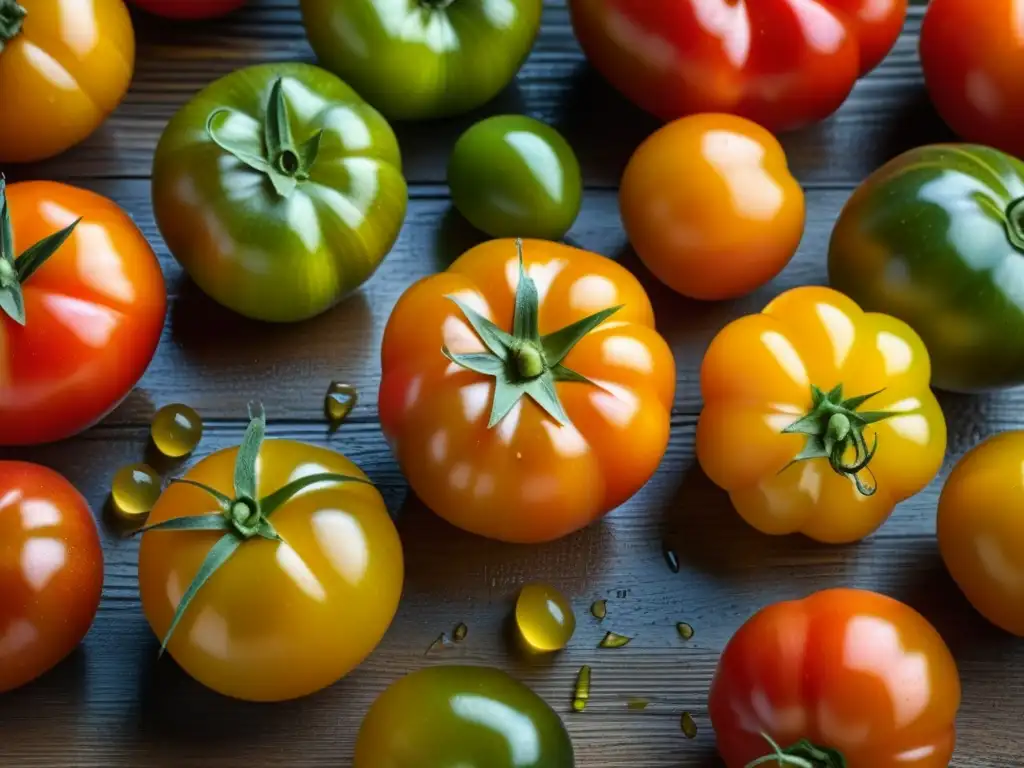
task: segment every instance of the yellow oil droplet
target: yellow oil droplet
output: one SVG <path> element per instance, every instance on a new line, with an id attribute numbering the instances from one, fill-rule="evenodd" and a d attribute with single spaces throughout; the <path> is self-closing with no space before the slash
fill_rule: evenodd
<path id="1" fill-rule="evenodd" d="M 468 626 L 464 623 L 459 623 L 454 629 L 452 637 L 453 637 L 454 642 L 462 642 L 467 637 L 468 631 Z"/>
<path id="2" fill-rule="evenodd" d="M 158 410 L 153 419 L 151 426 L 151 436 L 154 444 L 161 453 L 169 457 L 176 458 L 190 454 L 199 444 L 203 431 L 203 424 L 200 416 L 192 407 L 179 403 L 167 405 Z"/>
<path id="3" fill-rule="evenodd" d="M 325 396 L 324 408 L 326 417 L 332 429 L 336 429 L 347 417 L 356 405 L 358 400 L 358 393 L 355 387 L 349 384 L 337 381 L 332 381 Z"/>
<path id="4" fill-rule="evenodd" d="M 679 622 L 677 625 L 677 632 L 682 639 L 687 641 L 693 638 L 695 632 L 692 626 L 683 622 Z"/>
<path id="5" fill-rule="evenodd" d="M 640 711 L 646 710 L 650 703 L 648 700 L 641 698 L 633 698 L 628 701 L 627 706 L 629 710 Z"/>
<path id="6" fill-rule="evenodd" d="M 571 604 L 563 594 L 550 585 L 538 583 L 526 585 L 521 591 L 516 604 L 515 614 L 516 622 L 520 635 L 529 649 L 540 652 L 550 652 L 564 649 L 575 631 L 576 621 Z"/>
<path id="7" fill-rule="evenodd" d="M 692 716 L 689 712 L 683 712 L 681 718 L 681 729 L 687 739 L 694 739 L 698 734 L 698 728 Z"/>
<path id="8" fill-rule="evenodd" d="M 583 712 L 589 699 L 591 680 L 591 668 L 585 665 L 579 670 L 574 691 L 573 709 L 577 712 Z"/>
<path id="9" fill-rule="evenodd" d="M 607 614 L 607 600 L 598 600 L 593 603 L 591 607 L 591 612 L 593 616 L 599 620 L 603 620 Z"/>
<path id="10" fill-rule="evenodd" d="M 111 493 L 114 509 L 123 519 L 134 522 L 142 520 L 148 515 L 161 493 L 161 479 L 154 469 L 145 464 L 133 464 L 121 468 L 115 473 L 111 487 Z"/>

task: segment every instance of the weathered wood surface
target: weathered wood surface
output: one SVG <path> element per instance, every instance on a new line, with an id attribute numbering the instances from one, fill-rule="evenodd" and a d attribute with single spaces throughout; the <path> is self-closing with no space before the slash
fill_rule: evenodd
<path id="1" fill-rule="evenodd" d="M 910 602 L 938 626 L 956 654 L 965 686 L 956 767 L 1007 767 L 1024 763 L 1024 646 L 986 625 L 962 598 L 942 567 L 934 540 L 934 513 L 941 482 L 953 461 L 986 434 L 1024 426 L 1022 391 L 981 398 L 941 395 L 950 428 L 950 452 L 943 475 L 922 494 L 901 506 L 879 533 L 855 547 L 821 547 L 799 538 L 769 539 L 749 530 L 695 465 L 692 439 L 700 402 L 697 372 L 705 345 L 723 324 L 793 285 L 825 282 L 825 253 L 831 224 L 854 185 L 879 164 L 910 146 L 951 137 L 927 103 L 915 51 L 922 9 L 916 6 L 895 52 L 857 90 L 839 113 L 821 126 L 783 137 L 794 170 L 808 191 L 808 229 L 799 255 L 776 281 L 744 300 L 714 305 L 681 300 L 656 283 L 630 252 L 618 220 L 615 185 L 632 150 L 657 125 L 610 90 L 582 61 L 563 2 L 551 1 L 536 49 L 513 87 L 477 115 L 441 123 L 398 125 L 413 200 L 400 242 L 365 290 L 335 310 L 303 325 L 277 328 L 246 322 L 215 306 L 187 281 L 162 244 L 150 212 L 148 179 L 153 148 L 165 122 L 197 89 L 218 76 L 255 61 L 311 59 L 294 0 L 251 0 L 250 7 L 220 22 L 189 26 L 159 23 L 138 14 L 139 64 L 130 96 L 105 127 L 84 145 L 44 165 L 3 168 L 11 179 L 56 178 L 91 188 L 115 199 L 130 211 L 160 254 L 171 294 L 169 318 L 157 356 L 135 393 L 104 423 L 67 443 L 1 454 L 40 461 L 68 475 L 102 516 L 110 479 L 118 466 L 147 457 L 148 419 L 161 404 L 185 400 L 206 418 L 207 432 L 194 460 L 239 440 L 246 401 L 258 394 L 271 415 L 271 433 L 336 446 L 364 467 L 386 496 L 406 545 L 407 580 L 400 612 L 380 649 L 351 677 L 307 700 L 276 706 L 246 705 L 219 697 L 190 680 L 170 660 L 156 661 L 156 644 L 140 611 L 136 575 L 137 544 L 103 527 L 107 567 L 102 610 L 82 650 L 41 681 L 0 699 L 0 766 L 22 768 L 347 767 L 362 716 L 378 692 L 404 671 L 449 659 L 502 666 L 529 683 L 563 715 L 575 740 L 580 768 L 717 766 L 705 698 L 719 651 L 741 622 L 765 603 L 827 586 L 852 585 L 877 589 Z M 679 383 L 671 445 L 660 471 L 641 493 L 598 525 L 550 546 L 523 548 L 477 540 L 442 523 L 411 497 L 379 431 L 376 406 L 380 340 L 389 311 L 406 285 L 442 267 L 481 237 L 451 212 L 443 179 L 447 155 L 459 131 L 483 114 L 523 111 L 559 126 L 579 152 L 588 189 L 583 211 L 569 238 L 582 246 L 623 260 L 649 288 L 661 328 L 676 350 Z M 508 610 L 520 584 L 547 579 L 571 593 L 580 622 L 570 649 L 542 666 L 517 657 L 507 640 Z M 341 431 L 329 439 L 321 415 L 323 391 L 333 377 L 357 384 L 361 402 Z M 574 673 L 584 662 L 594 667 L 592 698 L 585 714 L 573 714 L 569 706 Z M 425 658 L 428 643 L 461 620 L 471 628 L 468 640 L 458 648 Z M 637 637 L 625 650 L 597 651 L 596 643 L 608 627 Z M 686 741 L 677 724 L 684 709 L 693 713 L 701 730 L 697 740 Z M 682 572 L 671 574 L 660 553 L 666 538 L 680 554 Z M 608 617 L 600 628 L 586 609 L 601 596 L 608 599 Z M 681 619 L 694 625 L 696 637 L 684 645 L 673 628 Z M 644 712 L 626 710 L 631 696 L 652 701 Z"/>

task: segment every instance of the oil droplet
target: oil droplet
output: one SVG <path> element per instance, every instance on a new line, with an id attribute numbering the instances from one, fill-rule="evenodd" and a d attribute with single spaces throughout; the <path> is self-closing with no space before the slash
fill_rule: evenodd
<path id="1" fill-rule="evenodd" d="M 460 623 L 454 628 L 453 635 L 454 642 L 462 642 L 466 637 L 468 633 L 468 626 L 464 623 Z"/>
<path id="2" fill-rule="evenodd" d="M 584 665 L 579 671 L 577 678 L 574 692 L 573 709 L 578 712 L 584 711 L 589 698 L 591 679 L 591 667 Z"/>
<path id="3" fill-rule="evenodd" d="M 520 635 L 530 650 L 541 652 L 550 652 L 565 649 L 575 630 L 576 622 L 571 603 L 561 592 L 547 584 L 535 583 L 524 586 L 517 600 L 515 611 L 515 618 Z"/>
<path id="4" fill-rule="evenodd" d="M 603 620 L 607 614 L 607 600 L 598 600 L 593 603 L 591 607 L 591 612 L 593 616 L 599 620 Z"/>
<path id="5" fill-rule="evenodd" d="M 349 384 L 337 381 L 332 381 L 325 396 L 324 408 L 326 417 L 332 430 L 337 429 L 348 416 L 356 405 L 358 400 L 358 393 L 355 387 Z"/>
<path id="6" fill-rule="evenodd" d="M 674 573 L 680 573 L 680 565 L 677 553 L 672 549 L 666 546 L 665 545 L 663 552 L 666 561 L 670 569 Z"/>
<path id="7" fill-rule="evenodd" d="M 648 700 L 641 698 L 634 698 L 629 700 L 627 705 L 629 710 L 641 711 L 646 709 L 649 704 Z"/>
<path id="8" fill-rule="evenodd" d="M 698 734 L 698 728 L 692 716 L 689 712 L 683 712 L 681 718 L 681 729 L 687 739 L 694 739 Z"/>
<path id="9" fill-rule="evenodd" d="M 161 479 L 154 469 L 145 464 L 132 464 L 121 468 L 116 472 L 112 481 L 111 489 L 114 511 L 123 519 L 130 522 L 139 522 L 147 516 L 161 494 Z"/>
<path id="10" fill-rule="evenodd" d="M 604 637 L 599 644 L 598 648 L 620 648 L 626 646 L 631 642 L 632 638 L 617 634 L 613 632 L 608 632 Z"/>
<path id="11" fill-rule="evenodd" d="M 679 622 L 676 626 L 679 635 L 682 639 L 687 641 L 693 638 L 695 633 L 693 627 L 687 623 Z"/>
<path id="12" fill-rule="evenodd" d="M 177 458 L 190 454 L 199 444 L 203 431 L 203 423 L 198 413 L 190 406 L 179 403 L 173 403 L 160 408 L 154 416 L 151 426 L 151 436 L 154 444 L 161 453 L 168 457 Z"/>
<path id="13" fill-rule="evenodd" d="M 452 644 L 446 633 L 441 633 L 428 647 L 424 655 L 428 655 L 434 651 L 444 649 L 450 647 Z"/>

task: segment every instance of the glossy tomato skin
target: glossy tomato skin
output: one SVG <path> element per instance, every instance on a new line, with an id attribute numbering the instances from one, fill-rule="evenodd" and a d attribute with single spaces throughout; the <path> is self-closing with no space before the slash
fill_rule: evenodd
<path id="1" fill-rule="evenodd" d="M 620 189 L 620 207 L 626 232 L 640 259 L 663 282 L 685 296 L 706 300 L 728 299 L 746 294 L 775 277 L 788 263 L 800 245 L 806 220 L 803 190 L 791 174 L 782 147 L 770 132 L 743 118 L 724 114 L 705 114 L 679 119 L 658 130 L 635 151 L 624 173 Z"/>
<path id="2" fill-rule="evenodd" d="M 741 627 L 724 649 L 710 690 L 709 712 L 726 768 L 741 768 L 772 751 L 760 734 L 763 730 L 784 748 L 806 738 L 819 747 L 838 750 L 846 759 L 846 768 L 947 768 L 955 746 L 955 719 L 961 699 L 960 678 L 952 655 L 937 631 L 918 612 L 896 600 L 867 590 L 827 589 L 797 601 L 780 602 L 762 609 Z"/>
<path id="3" fill-rule="evenodd" d="M 1024 40 L 1020 33 L 1021 5 L 1019 0 L 991 0 L 982 4 L 969 0 L 931 0 L 925 13 L 919 41 L 919 50 L 926 83 L 932 102 L 948 125 L 965 140 L 999 149 L 1024 159 L 1024 83 L 1018 75 L 1024 62 Z"/>
<path id="4" fill-rule="evenodd" d="M 134 4 L 153 14 L 173 19 L 208 19 L 222 16 L 241 8 L 248 0 L 131 0 Z"/>
<path id="5" fill-rule="evenodd" d="M 467 112 L 488 102 L 510 83 L 527 58 L 539 31 L 543 0 L 454 0 L 442 2 L 438 0 L 300 0 L 303 18 L 309 40 L 322 65 L 344 79 L 390 120 L 415 120 L 446 117 Z"/>
<path id="6" fill-rule="evenodd" d="M 134 69 L 135 41 L 131 18 L 122 0 L 18 0 L 27 13 L 20 33 L 0 48 L 0 111 L 5 117 L 0 123 L 0 163 L 37 161 L 57 155 L 82 141 L 99 127 L 120 103 L 128 89 Z"/>
<path id="7" fill-rule="evenodd" d="M 22 686 L 50 670 L 79 646 L 92 624 L 100 602 L 104 572 L 103 555 L 97 527 L 85 499 L 63 476 L 43 466 L 19 461 L 0 461 L 0 694 Z"/>
<path id="8" fill-rule="evenodd" d="M 387 122 L 346 84 L 320 68 L 300 63 L 255 65 L 234 72 L 209 85 L 179 111 L 164 130 L 154 157 L 152 189 L 155 218 L 169 249 L 200 288 L 219 303 L 250 318 L 275 322 L 296 322 L 321 313 L 338 303 L 369 279 L 395 243 L 406 212 L 407 194 L 397 139 Z M 206 129 L 210 115 L 223 107 L 232 110 L 233 136 L 248 138 L 253 152 L 262 152 L 264 115 L 274 81 L 281 77 L 294 139 L 301 144 L 322 129 L 319 151 L 308 181 L 301 181 L 286 198 L 277 193 L 264 174 L 248 167 L 217 146 Z"/>
<path id="9" fill-rule="evenodd" d="M 403 558 L 400 540 L 378 491 L 369 483 L 352 482 L 312 486 L 275 511 L 272 523 L 285 542 L 255 539 L 246 542 L 206 583 L 192 601 L 167 645 L 176 662 L 197 681 L 227 696 L 250 701 L 278 701 L 302 697 L 329 686 L 360 664 L 380 642 L 397 609 L 403 582 Z M 163 531 L 143 534 L 139 555 L 140 594 L 145 614 L 157 638 L 164 638 L 181 597 L 221 532 Z M 364 472 L 342 455 L 324 448 L 288 440 L 266 440 L 261 448 L 257 472 L 258 491 L 263 496 L 306 474 L 333 472 L 365 479 Z M 199 489 L 175 483 L 163 493 L 148 519 L 150 525 L 173 517 L 215 513 L 216 501 Z M 220 450 L 200 462 L 184 476 L 232 495 L 237 448 Z"/>
<path id="10" fill-rule="evenodd" d="M 83 218 L 65 244 L 23 284 L 26 324 L 22 327 L 3 314 L 0 325 L 0 445 L 26 445 L 61 440 L 94 425 L 120 403 L 142 377 L 157 348 L 166 313 L 166 288 L 156 255 L 130 217 L 112 201 L 93 192 L 54 182 L 21 182 L 7 186 L 7 199 L 13 225 L 15 252 L 20 254 L 33 244 Z"/>
<path id="11" fill-rule="evenodd" d="M 610 83 L 640 107 L 666 120 L 699 113 L 726 112 L 746 117 L 773 131 L 793 129 L 828 118 L 846 100 L 858 78 L 875 68 L 895 44 L 906 17 L 907 0 L 678 0 L 671 2 L 646 2 L 642 0 L 569 0 L 573 28 L 589 61 Z"/>
<path id="12" fill-rule="evenodd" d="M 546 702 L 526 686 L 499 669 L 473 666 L 435 666 L 416 671 L 396 681 L 378 697 L 363 721 L 356 744 L 354 768 L 570 768 L 575 766 L 573 747 L 562 721 Z"/>
<path id="13" fill-rule="evenodd" d="M 544 123 L 522 115 L 500 115 L 483 120 L 470 127 L 456 142 L 448 167 L 448 179 L 454 205 L 474 226 L 493 237 L 527 237 L 556 240 L 563 237 L 576 219 L 581 206 L 582 184 L 579 164 L 570 145 L 555 129 Z"/>

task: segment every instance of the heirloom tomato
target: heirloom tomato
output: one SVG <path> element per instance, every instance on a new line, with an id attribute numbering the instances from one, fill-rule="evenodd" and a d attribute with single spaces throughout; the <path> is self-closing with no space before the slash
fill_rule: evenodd
<path id="1" fill-rule="evenodd" d="M 847 297 L 825 287 L 799 287 L 778 296 L 761 313 L 743 317 L 726 326 L 713 340 L 702 363 L 701 384 L 705 405 L 698 422 L 696 446 L 698 460 L 710 479 L 728 492 L 739 514 L 756 529 L 771 534 L 801 533 L 823 543 L 847 543 L 866 537 L 884 523 L 897 503 L 922 490 L 937 474 L 944 456 L 947 434 L 944 416 L 929 386 L 930 365 L 927 353 L 919 337 L 904 323 L 886 315 L 865 313 Z"/>
<path id="2" fill-rule="evenodd" d="M 403 558 L 400 540 L 379 493 L 357 466 L 335 451 L 290 440 L 264 440 L 265 418 L 261 409 L 253 415 L 241 445 L 207 456 L 163 492 L 148 519 L 139 551 L 139 581 L 143 609 L 151 627 L 178 664 L 197 681 L 225 695 L 249 701 L 278 701 L 300 697 L 327 687 L 361 663 L 380 642 L 397 609 L 403 582 Z"/>
<path id="3" fill-rule="evenodd" d="M 944 486 L 938 507 L 937 530 L 941 554 L 950 573 L 968 599 L 983 616 L 1007 632 L 1024 637 L 1024 551 L 1024 431 L 1011 431 L 989 438 L 969 452 L 957 463 Z"/>
<path id="4" fill-rule="evenodd" d="M 91 135 L 120 103 L 128 90 L 134 69 L 135 41 L 131 18 L 122 0 L 0 0 L 0 116 L 0 163 L 38 161 L 59 154 Z"/>
<path id="5" fill-rule="evenodd" d="M 389 119 L 407 120 L 445 117 L 467 112 L 489 101 L 511 82 L 527 58 L 539 31 L 543 0 L 324 0 L 300 0 L 304 24 L 311 44 L 321 64 L 344 79 Z"/>
<path id="6" fill-rule="evenodd" d="M 49 442 L 69 437 L 95 424 L 117 406 L 141 378 L 156 350 L 165 318 L 166 294 L 162 273 L 153 251 L 129 216 L 111 201 L 92 192 L 53 182 L 21 182 L 6 187 L 0 178 L 0 357 L 0 445 L 22 445 Z"/>
<path id="7" fill-rule="evenodd" d="M 564 724 L 548 704 L 529 688 L 499 669 L 473 666 L 437 666 L 418 670 L 396 681 L 378 697 L 365 717 L 356 742 L 354 768 L 575 768 L 574 750 Z"/>
<path id="8" fill-rule="evenodd" d="M 543 241 L 493 240 L 469 250 L 442 273 L 422 279 L 407 290 L 394 309 L 384 332 L 379 410 L 384 431 L 413 490 L 430 509 L 460 528 L 498 540 L 527 543 L 553 540 L 583 528 L 632 496 L 653 474 L 666 450 L 675 385 L 675 368 L 671 350 L 655 329 L 652 307 L 641 285 L 628 271 L 610 259 L 569 246 Z"/>
<path id="9" fill-rule="evenodd" d="M 849 589 L 826 589 L 801 600 L 779 602 L 760 610 L 737 631 L 722 653 L 710 692 L 709 713 L 726 768 L 760 765 L 802 768 L 947 768 L 954 750 L 956 717 L 961 697 L 959 674 L 952 654 L 934 627 L 914 609 L 892 598 L 869 591 Z"/>
<path id="10" fill-rule="evenodd" d="M 801 242 L 805 221 L 804 192 L 789 171 L 785 155 L 775 136 L 756 124 L 734 115 L 705 114 L 680 119 L 658 130 L 637 149 L 624 172 L 620 189 L 620 205 L 624 226 L 636 253 L 657 278 L 684 296 L 707 300 L 734 298 L 748 293 L 776 276 L 789 262 Z"/>
<path id="11" fill-rule="evenodd" d="M 674 0 L 661 2 L 642 0 L 569 0 L 573 28 L 588 59 L 609 82 L 642 108 L 666 120 L 702 112 L 725 112 L 747 117 L 773 131 L 793 129 L 827 118 L 843 104 L 858 79 L 878 65 L 897 41 L 906 16 L 908 0 Z"/>
<path id="12" fill-rule="evenodd" d="M 138 6 L 151 13 L 173 19 L 207 19 L 225 15 L 243 6 L 247 0 L 131 0 Z"/>
<path id="13" fill-rule="evenodd" d="M 842 210 L 831 237 L 828 266 L 830 284 L 869 310 L 888 313 L 909 323 L 923 339 L 933 364 L 933 384 L 939 388 L 958 391 L 976 391 L 1024 384 L 1024 218 L 1024 163 L 997 150 L 975 145 L 947 144 L 914 148 L 883 165 L 863 182 Z"/>
<path id="14" fill-rule="evenodd" d="M 281 322 L 304 320 L 330 308 L 368 280 L 395 243 L 405 215 L 407 194 L 396 137 L 384 118 L 334 75 L 306 63 L 259 64 L 234 72 L 209 85 L 179 111 L 165 129 L 155 152 L 152 187 L 155 218 L 169 249 L 199 287 L 219 303 L 250 318 Z"/>
<path id="15" fill-rule="evenodd" d="M 964 139 L 1024 157 L 1024 83 L 1019 76 L 1024 63 L 1024 8 L 1019 0 L 930 0 L 922 23 L 919 50 L 927 88 L 932 101 L 947 124 Z"/>
<path id="16" fill-rule="evenodd" d="M 69 655 L 80 644 L 94 621 L 101 597 L 104 563 L 97 527 L 85 499 L 63 476 L 46 467 L 19 461 L 0 461 L 0 693 L 12 690 L 44 674 Z"/>

